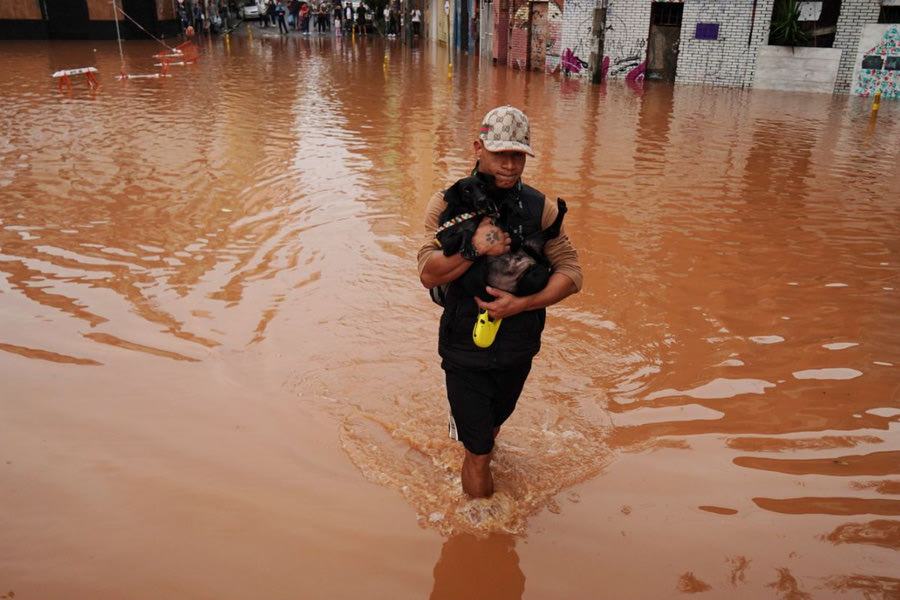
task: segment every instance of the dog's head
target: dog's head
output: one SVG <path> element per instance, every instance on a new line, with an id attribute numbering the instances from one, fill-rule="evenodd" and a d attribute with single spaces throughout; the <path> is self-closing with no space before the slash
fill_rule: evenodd
<path id="1" fill-rule="evenodd" d="M 460 179 L 449 188 L 445 194 L 445 199 L 448 204 L 448 209 L 456 214 L 467 212 L 480 212 L 486 214 L 491 210 L 491 203 L 488 193 L 491 188 L 491 182 L 484 175 L 476 174 L 476 175 Z"/>
<path id="2" fill-rule="evenodd" d="M 444 192 L 444 198 L 448 207 L 442 212 L 439 218 L 439 225 L 443 228 L 437 233 L 436 237 L 445 255 L 449 256 L 458 252 L 471 238 L 480 221 L 482 216 L 491 213 L 492 204 L 487 193 L 489 182 L 482 177 L 470 176 L 459 180 Z M 457 218 L 463 215 L 470 215 L 468 218 L 453 222 Z"/>

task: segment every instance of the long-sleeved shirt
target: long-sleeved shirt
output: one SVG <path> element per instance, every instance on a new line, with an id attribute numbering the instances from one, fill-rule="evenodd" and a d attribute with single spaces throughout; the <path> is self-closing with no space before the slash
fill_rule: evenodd
<path id="1" fill-rule="evenodd" d="M 544 253 L 550 262 L 554 273 L 560 273 L 570 278 L 576 286 L 576 290 L 581 290 L 583 283 L 583 275 L 576 251 L 567 235 L 564 224 L 558 236 L 547 241 L 544 247 Z M 431 198 L 426 208 L 425 221 L 425 239 L 417 254 L 419 275 L 421 275 L 428 260 L 435 253 L 443 253 L 434 241 L 435 232 L 438 228 L 440 215 L 447 207 L 442 191 L 434 194 Z M 558 213 L 556 203 L 545 198 L 541 221 L 541 228 L 545 229 L 553 223 Z"/>

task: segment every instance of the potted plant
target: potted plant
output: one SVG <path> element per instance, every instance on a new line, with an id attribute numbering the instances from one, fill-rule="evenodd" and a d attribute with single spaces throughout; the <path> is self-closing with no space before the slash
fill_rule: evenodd
<path id="1" fill-rule="evenodd" d="M 769 32 L 769 44 L 758 48 L 754 73 L 753 88 L 834 93 L 842 51 L 838 48 L 816 47 L 807 32 L 816 30 L 807 26 L 808 22 L 801 21 L 803 3 L 798 0 L 774 0 Z"/>
<path id="2" fill-rule="evenodd" d="M 807 37 L 801 25 L 800 16 L 800 2 L 796 0 L 775 0 L 770 32 L 770 44 L 794 47 L 807 45 Z"/>

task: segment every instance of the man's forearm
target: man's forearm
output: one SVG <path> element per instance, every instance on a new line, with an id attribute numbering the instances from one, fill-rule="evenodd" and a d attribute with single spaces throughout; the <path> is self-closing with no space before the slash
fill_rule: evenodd
<path id="1" fill-rule="evenodd" d="M 559 273 L 553 273 L 550 278 L 545 288 L 538 293 L 528 296 L 518 297 L 503 291 L 488 287 L 488 293 L 494 296 L 494 301 L 486 302 L 479 298 L 475 298 L 476 303 L 480 309 L 487 310 L 489 315 L 493 318 L 506 318 L 522 312 L 548 307 L 560 301 L 579 290 L 577 286 L 567 275 Z"/>
<path id="2" fill-rule="evenodd" d="M 458 254 L 446 256 L 439 252 L 435 252 L 427 259 L 419 279 L 425 288 L 430 289 L 443 284 L 448 283 L 458 278 L 468 270 L 473 263 L 463 258 Z"/>
<path id="3" fill-rule="evenodd" d="M 525 297 L 527 301 L 527 308 L 524 310 L 533 310 L 547 307 L 557 303 L 569 296 L 577 292 L 577 287 L 573 281 L 568 276 L 558 273 L 552 273 L 545 288 L 535 294 Z"/>
<path id="4" fill-rule="evenodd" d="M 455 280 L 468 270 L 474 263 L 458 254 L 447 256 L 436 250 L 428 256 L 419 279 L 427 289 Z M 488 255 L 497 256 L 507 253 L 511 243 L 510 236 L 494 224 L 492 219 L 486 216 L 481 219 L 471 239 L 471 246 L 476 256 L 484 256 Z"/>
<path id="5" fill-rule="evenodd" d="M 504 316 L 548 307 L 559 302 L 578 291 L 577 286 L 568 276 L 554 272 L 550 278 L 545 288 L 538 292 L 529 296 L 519 297 L 509 296 L 513 299 L 512 306 L 506 307 L 509 313 Z"/>

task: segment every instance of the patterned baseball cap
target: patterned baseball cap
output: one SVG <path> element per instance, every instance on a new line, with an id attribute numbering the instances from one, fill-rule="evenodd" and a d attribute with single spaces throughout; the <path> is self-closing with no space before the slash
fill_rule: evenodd
<path id="1" fill-rule="evenodd" d="M 479 136 L 487 150 L 491 152 L 510 151 L 521 151 L 530 155 L 535 156 L 530 144 L 530 129 L 528 117 L 520 110 L 508 105 L 495 108 L 488 112 L 484 118 L 480 130 Z"/>

